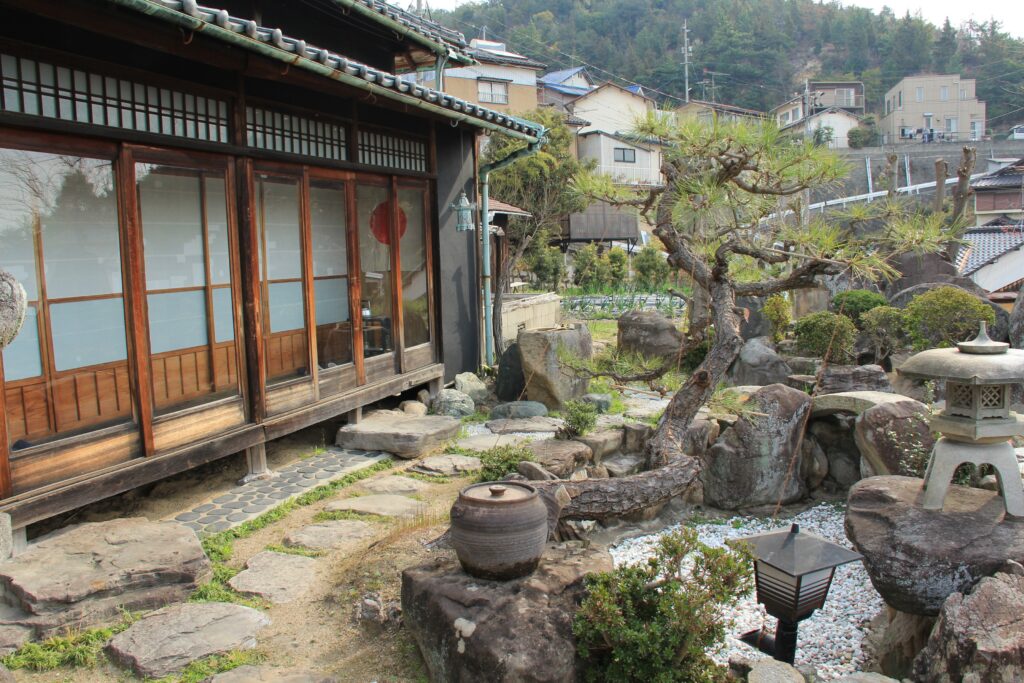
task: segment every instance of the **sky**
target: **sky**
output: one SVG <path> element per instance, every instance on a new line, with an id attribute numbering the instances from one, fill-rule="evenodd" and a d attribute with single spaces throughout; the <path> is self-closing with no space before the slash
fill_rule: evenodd
<path id="1" fill-rule="evenodd" d="M 908 11 L 912 14 L 920 13 L 923 18 L 930 21 L 938 26 L 942 25 L 947 16 L 955 27 L 968 20 L 985 21 L 995 18 L 1002 24 L 1004 31 L 1019 38 L 1024 38 L 1024 2 L 1019 0 L 840 0 L 843 5 L 867 7 L 877 12 L 887 5 L 898 16 L 903 16 Z M 466 3 L 468 0 L 425 0 L 432 9 L 450 9 Z M 390 0 L 401 6 L 409 5 L 409 0 Z"/>

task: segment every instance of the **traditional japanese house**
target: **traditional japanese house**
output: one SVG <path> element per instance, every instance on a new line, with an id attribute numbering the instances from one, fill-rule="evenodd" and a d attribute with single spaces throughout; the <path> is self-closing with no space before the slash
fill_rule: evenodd
<path id="1" fill-rule="evenodd" d="M 11 513 L 15 528 L 245 449 L 253 472 L 265 467 L 264 442 L 420 385 L 437 385 L 456 373 L 477 368 L 480 356 L 479 231 L 458 231 L 453 203 L 463 191 L 475 198 L 476 136 L 484 131 L 512 135 L 536 147 L 541 127 L 399 79 L 396 72 L 472 63 L 461 35 L 376 0 L 219 0 L 215 9 L 187 0 L 0 0 L 0 265 L 22 281 L 30 301 L 26 324 L 0 361 L 0 511 Z"/>

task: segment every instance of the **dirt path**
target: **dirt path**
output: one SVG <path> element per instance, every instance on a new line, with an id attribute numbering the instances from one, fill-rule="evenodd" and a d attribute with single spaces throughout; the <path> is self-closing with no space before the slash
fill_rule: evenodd
<path id="1" fill-rule="evenodd" d="M 468 478 L 460 478 L 432 483 L 415 497 L 424 503 L 425 512 L 415 519 L 400 521 L 369 517 L 377 534 L 361 544 L 359 552 L 348 550 L 329 552 L 317 558 L 315 580 L 306 595 L 292 603 L 268 606 L 266 611 L 273 622 L 258 635 L 258 651 L 265 655 L 266 666 L 311 669 L 345 683 L 413 683 L 427 680 L 426 672 L 416 647 L 404 631 L 370 635 L 354 621 L 355 607 L 367 592 L 379 592 L 385 601 L 400 600 L 400 574 L 402 569 L 451 550 L 429 550 L 423 545 L 446 530 L 448 511 L 459 489 L 470 483 Z M 235 543 L 230 565 L 240 569 L 250 557 L 272 545 L 280 544 L 288 533 L 311 523 L 329 502 L 367 493 L 366 480 L 340 490 L 335 496 L 292 511 L 287 517 Z M 41 673 L 14 671 L 17 681 L 82 683 L 135 680 L 131 675 L 105 661 L 92 668 L 65 669 Z M 298 438 L 283 446 L 289 448 L 293 458 L 317 446 L 307 433 L 305 442 Z M 390 478 L 412 464 L 399 460 L 393 469 L 375 474 L 371 479 Z M 191 493 L 176 498 L 181 508 L 198 501 Z M 143 507 L 147 517 L 168 503 Z M 105 512 L 91 511 L 88 516 L 103 514 L 117 516 L 113 507 Z M 218 483 L 206 489 L 205 496 L 216 495 Z M 230 476 L 222 476 L 225 489 L 235 482 Z"/>

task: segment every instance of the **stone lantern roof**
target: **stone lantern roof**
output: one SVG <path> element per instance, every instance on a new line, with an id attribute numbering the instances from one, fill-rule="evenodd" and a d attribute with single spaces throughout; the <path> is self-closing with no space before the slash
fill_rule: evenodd
<path id="1" fill-rule="evenodd" d="M 1009 349 L 1009 344 L 991 341 L 987 334 L 986 325 L 982 321 L 979 336 L 972 341 L 960 343 L 957 348 L 934 349 L 921 352 L 908 359 L 897 371 L 902 376 L 919 379 L 943 379 L 966 385 L 987 385 L 1016 383 L 1024 380 L 1024 350 Z"/>

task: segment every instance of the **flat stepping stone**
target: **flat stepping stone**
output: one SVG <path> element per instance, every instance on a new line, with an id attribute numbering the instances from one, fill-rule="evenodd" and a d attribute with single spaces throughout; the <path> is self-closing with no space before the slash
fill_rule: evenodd
<path id="1" fill-rule="evenodd" d="M 533 417 L 520 419 L 506 419 L 492 420 L 486 423 L 486 427 L 496 434 L 523 433 L 536 433 L 555 432 L 564 424 L 561 419 L 548 417 Z"/>
<path id="2" fill-rule="evenodd" d="M 494 447 L 516 445 L 526 443 L 530 441 L 531 437 L 522 435 L 502 434 L 480 434 L 461 439 L 456 442 L 459 447 L 468 450 L 478 452 L 488 451 Z"/>
<path id="3" fill-rule="evenodd" d="M 586 444 L 573 440 L 546 439 L 531 442 L 527 447 L 534 455 L 537 462 L 548 471 L 560 478 L 568 478 L 578 467 L 588 464 L 592 459 L 593 454 L 591 448 Z"/>
<path id="4" fill-rule="evenodd" d="M 192 662 L 207 656 L 256 647 L 256 633 L 271 622 L 263 612 L 245 606 L 229 603 L 181 603 L 154 612 L 113 637 L 106 647 L 108 654 L 117 662 L 145 678 L 160 678 L 180 672 Z"/>
<path id="5" fill-rule="evenodd" d="M 399 495 L 391 494 L 376 494 L 372 495 L 354 497 L 331 502 L 325 508 L 326 512 L 340 512 L 347 511 L 391 517 L 409 518 L 414 517 L 422 511 L 425 507 L 423 503 L 414 499 Z"/>
<path id="6" fill-rule="evenodd" d="M 376 532 L 371 523 L 355 520 L 335 520 L 316 523 L 292 532 L 284 538 L 284 545 L 290 547 L 302 547 L 314 550 L 334 550 L 357 545 L 363 541 L 374 536 Z"/>
<path id="7" fill-rule="evenodd" d="M 411 470 L 416 472 L 433 476 L 455 476 L 466 473 L 478 471 L 483 467 L 478 457 L 450 454 L 442 455 L 432 456 L 419 460 Z"/>
<path id="8" fill-rule="evenodd" d="M 432 484 L 409 477 L 398 475 L 384 476 L 365 481 L 361 487 L 374 493 L 387 494 L 416 494 L 430 488 Z"/>
<path id="9" fill-rule="evenodd" d="M 307 670 L 283 669 L 266 666 L 245 665 L 216 675 L 209 679 L 209 683 L 336 683 L 336 678 Z"/>
<path id="10" fill-rule="evenodd" d="M 620 454 L 605 458 L 602 462 L 611 477 L 623 477 L 638 473 L 643 463 L 643 457 L 636 455 L 629 455 Z"/>
<path id="11" fill-rule="evenodd" d="M 458 420 L 450 417 L 436 415 L 415 417 L 400 413 L 372 416 L 357 424 L 345 425 L 338 430 L 336 442 L 339 447 L 384 451 L 407 459 L 419 457 L 437 448 L 458 434 L 461 424 Z"/>
<path id="12" fill-rule="evenodd" d="M 291 602 L 301 597 L 309 590 L 315 569 L 316 559 L 290 554 L 267 551 L 263 551 L 250 558 L 246 564 L 246 569 L 229 580 L 229 586 L 240 593 L 264 598 L 275 604 L 281 604 Z"/>

